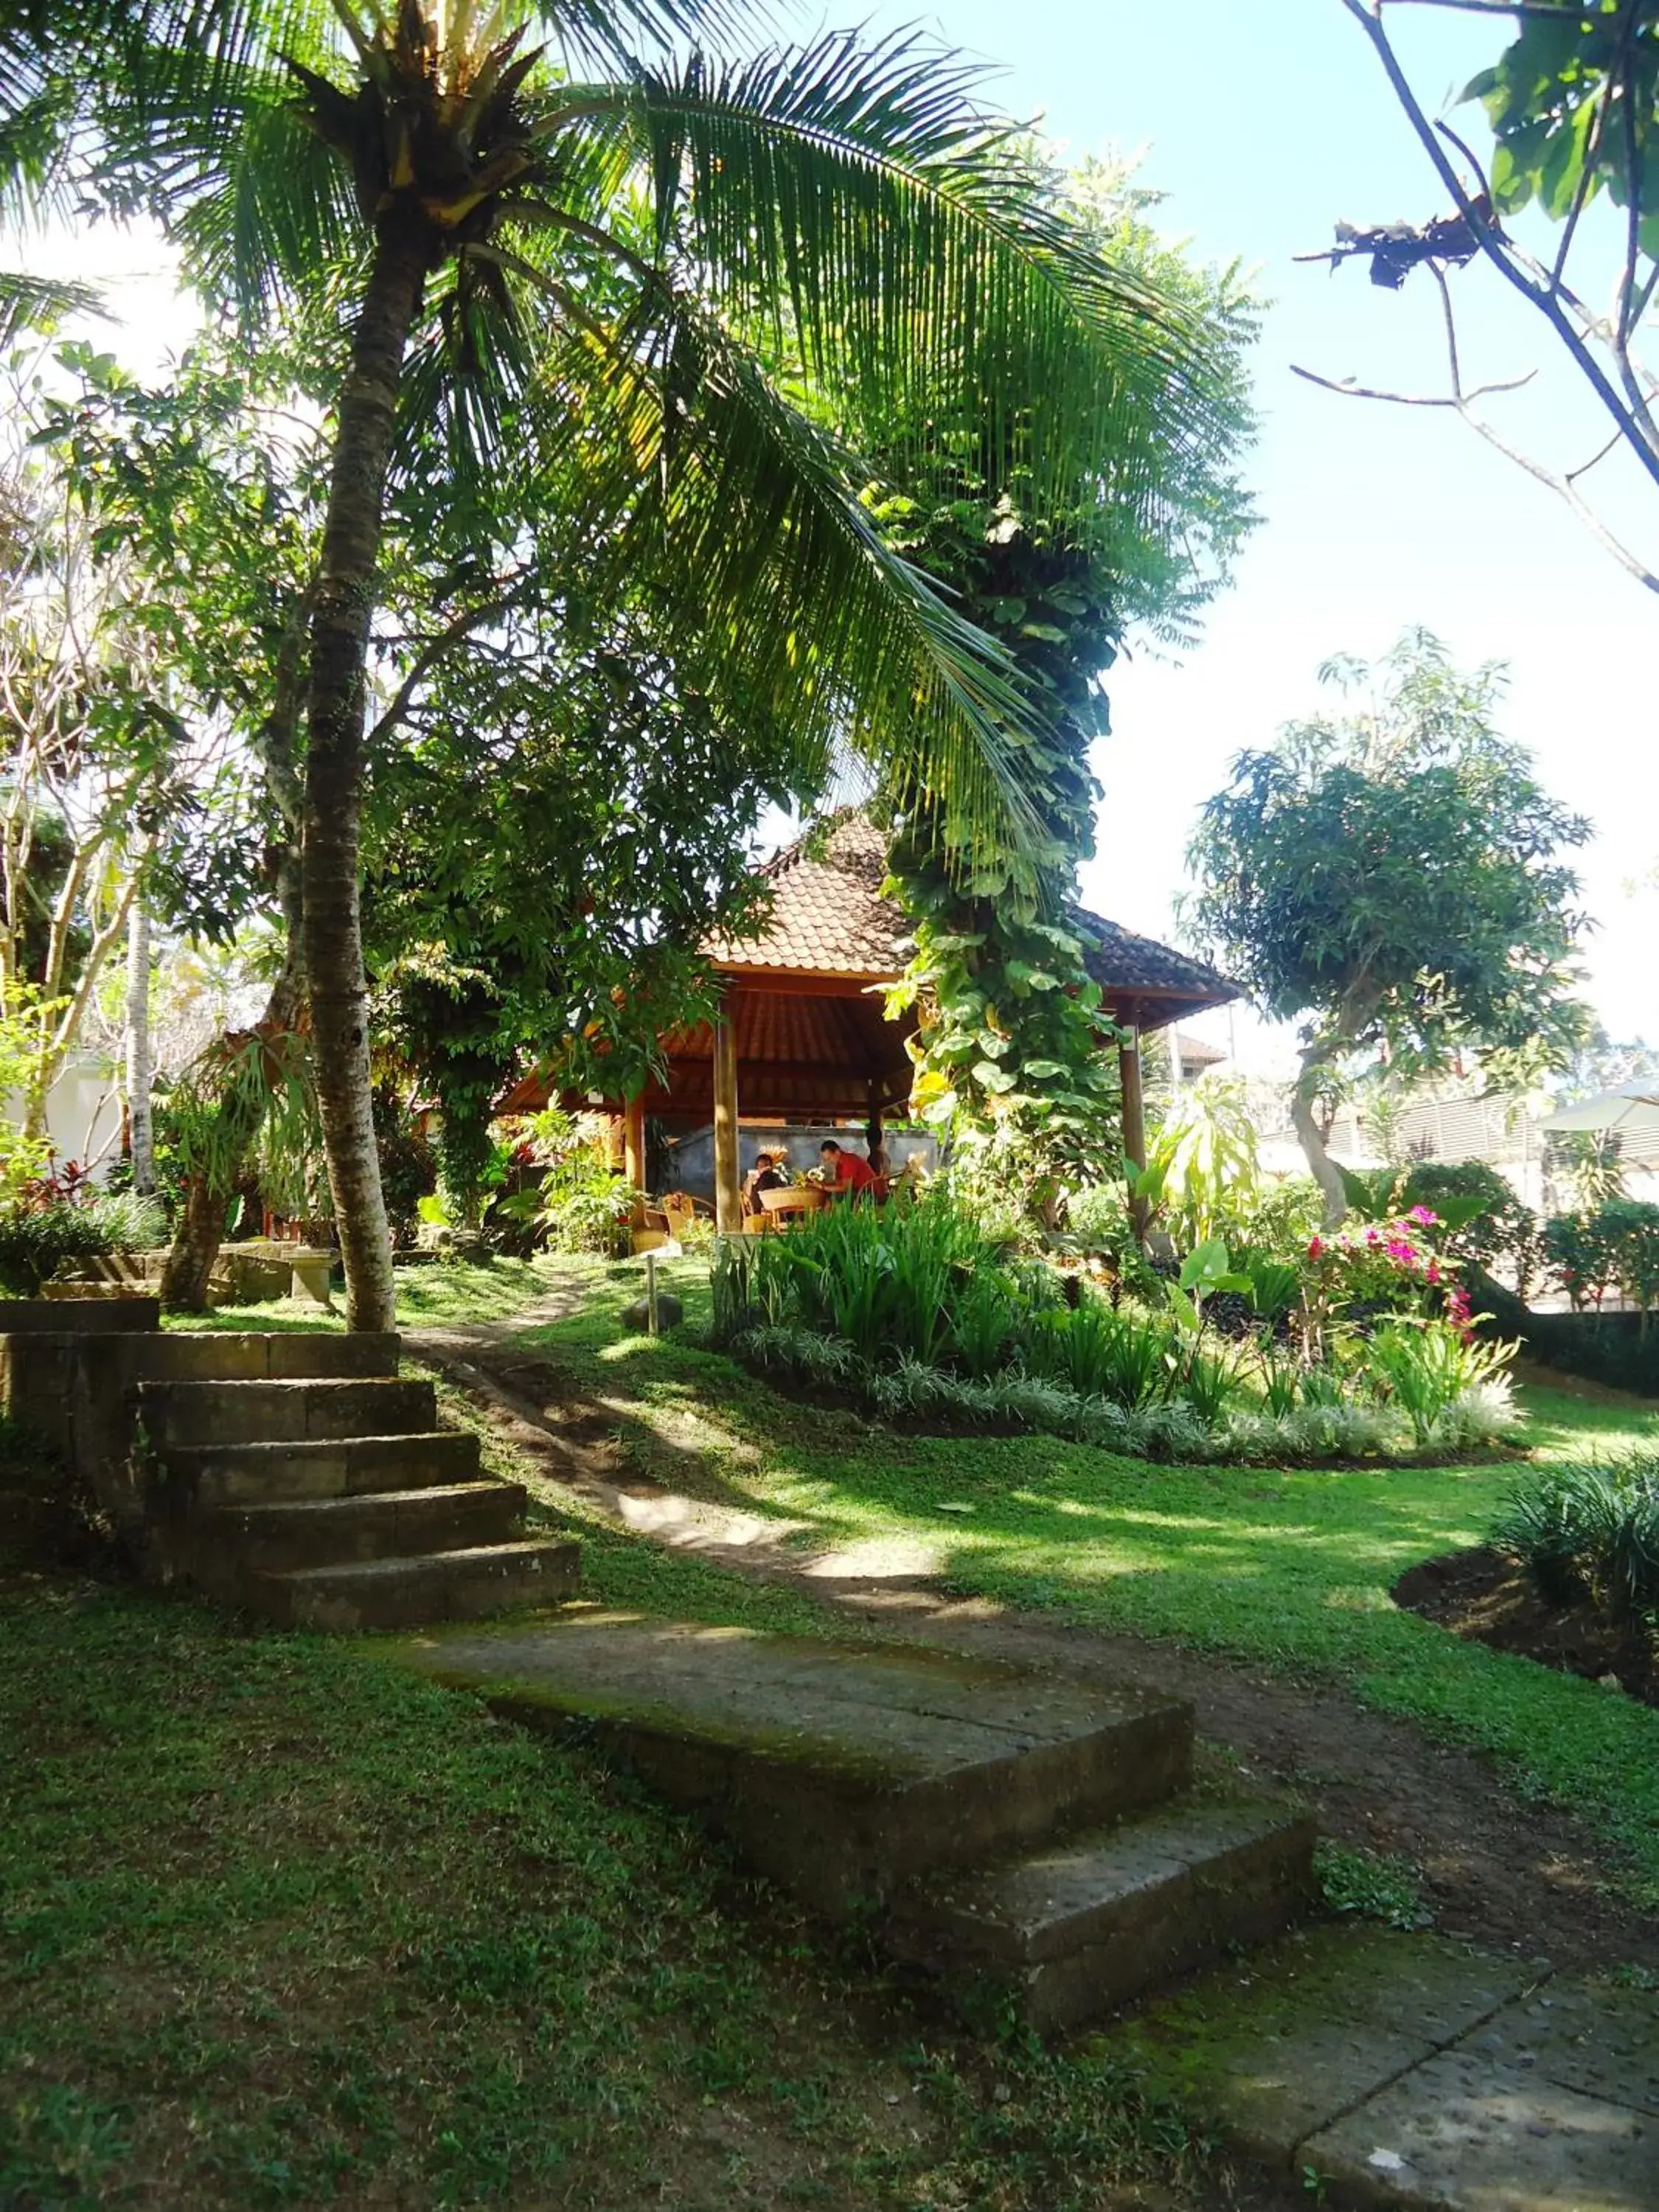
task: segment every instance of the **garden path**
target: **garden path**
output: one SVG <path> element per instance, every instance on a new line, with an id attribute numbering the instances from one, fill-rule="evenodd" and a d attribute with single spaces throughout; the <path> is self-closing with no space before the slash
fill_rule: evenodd
<path id="1" fill-rule="evenodd" d="M 880 1634 L 1164 1692 L 1192 1701 L 1200 1733 L 1218 1762 L 1243 1778 L 1297 1789 L 1316 1805 L 1322 1832 L 1339 1844 L 1400 1856 L 1418 1867 L 1437 1925 L 1449 1935 L 1529 1956 L 1543 1947 L 1559 1970 L 1659 1969 L 1659 1921 L 1604 1887 L 1605 1845 L 1566 1809 L 1522 1801 L 1479 1754 L 1432 1741 L 1412 1723 L 1362 1705 L 1339 1686 L 1297 1679 L 1160 1641 L 1112 1634 L 942 1590 L 928 1578 L 935 1563 L 926 1542 L 809 1551 L 791 1543 L 807 1524 L 742 1512 L 640 1478 L 618 1439 L 639 1411 L 624 1395 L 586 1401 L 574 1395 L 555 1361 L 523 1349 L 520 1332 L 567 1316 L 580 1302 L 575 1288 L 510 1320 L 404 1333 L 406 1351 L 450 1375 L 516 1455 L 520 1479 L 554 1510 L 574 1502 L 630 1533 L 696 1553 L 745 1575 L 788 1583 L 823 1604 L 830 1618 L 853 1619 Z"/>

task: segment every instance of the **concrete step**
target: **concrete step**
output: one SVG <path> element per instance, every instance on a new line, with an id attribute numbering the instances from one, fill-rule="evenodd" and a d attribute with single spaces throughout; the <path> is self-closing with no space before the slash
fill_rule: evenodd
<path id="1" fill-rule="evenodd" d="M 400 1338 L 393 1333 L 350 1334 L 307 1329 L 264 1332 L 218 1331 L 158 1332 L 129 1351 L 133 1377 L 142 1381 L 199 1381 L 318 1378 L 381 1378 L 397 1376 Z"/>
<path id="2" fill-rule="evenodd" d="M 343 1632 L 413 1626 L 434 1621 L 473 1620 L 510 1609 L 559 1603 L 574 1595 L 580 1577 L 580 1546 L 575 1542 L 534 1539 L 459 1549 L 250 1576 L 244 1592 L 250 1608 L 281 1626 Z"/>
<path id="3" fill-rule="evenodd" d="M 232 1551 L 245 1573 L 273 1572 L 489 1546 L 514 1537 L 524 1510 L 527 1495 L 522 1485 L 488 1480 L 330 1499 L 302 1500 L 206 1511 L 195 1516 L 195 1541 L 214 1552 Z"/>
<path id="4" fill-rule="evenodd" d="M 1315 1820 L 1270 1799 L 1229 1796 L 1182 1800 L 956 1878 L 918 1883 L 896 1899 L 887 1933 L 895 1954 L 945 1977 L 966 2002 L 981 2002 L 988 1986 L 1027 2024 L 1045 2033 L 1102 2019 L 1133 2001 L 1213 1960 L 1231 1945 L 1268 1942 L 1312 1908 Z"/>
<path id="5" fill-rule="evenodd" d="M 533 1725 L 583 1727 L 629 1760 L 648 1783 L 728 1834 L 753 1864 L 818 1911 L 842 1918 L 934 1869 L 962 1867 L 1043 1839 L 1058 1832 L 1162 1802 L 1190 1782 L 1192 1718 L 1185 1704 L 910 1647 L 847 1646 L 689 1624 L 580 1611 L 534 1628 L 424 1638 L 406 1650 L 409 1662 L 446 1680 L 478 1688 L 495 1709 Z"/>
<path id="6" fill-rule="evenodd" d="M 382 1437 L 399 1431 L 430 1431 L 435 1425 L 435 1396 L 431 1382 L 388 1379 L 296 1379 L 144 1382 L 139 1386 L 140 1416 L 146 1434 L 162 1452 L 173 1446 Z"/>
<path id="7" fill-rule="evenodd" d="M 479 1440 L 471 1432 L 432 1430 L 404 1434 L 315 1440 L 165 1446 L 168 1480 L 185 1501 L 204 1510 L 361 1496 L 383 1491 L 404 1491 L 476 1480 L 479 1465 Z"/>

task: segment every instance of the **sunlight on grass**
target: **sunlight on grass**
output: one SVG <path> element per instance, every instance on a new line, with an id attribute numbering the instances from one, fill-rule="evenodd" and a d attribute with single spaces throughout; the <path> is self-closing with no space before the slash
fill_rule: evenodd
<path id="1" fill-rule="evenodd" d="M 1391 1585 L 1413 1564 L 1480 1541 L 1524 1464 L 1322 1472 L 1152 1466 L 1047 1437 L 938 1437 L 887 1431 L 842 1411 L 790 1402 L 690 1334 L 707 1316 L 706 1279 L 696 1262 L 664 1271 L 686 1305 L 689 1329 L 655 1340 L 619 1334 L 618 1310 L 637 1292 L 638 1269 L 594 1277 L 581 1314 L 525 1336 L 583 1389 L 605 1378 L 634 1469 L 673 1488 L 808 1522 L 796 1542 L 816 1550 L 921 1540 L 940 1552 L 939 1571 L 953 1588 L 1015 1605 L 1060 1609 L 1073 1619 L 1345 1680 L 1363 1698 L 1498 1755 L 1525 1789 L 1568 1801 L 1631 1856 L 1638 1886 L 1659 1899 L 1659 1713 L 1532 1663 L 1463 1643 L 1392 1604 Z M 1659 1440 L 1656 1416 L 1553 1389 L 1522 1393 L 1534 1459 L 1607 1454 Z M 683 1443 L 687 1394 L 712 1448 L 688 1453 Z M 629 1400 L 618 1396 L 616 1352 L 624 1356 Z M 942 1499 L 971 1505 L 972 1516 L 939 1511 Z"/>

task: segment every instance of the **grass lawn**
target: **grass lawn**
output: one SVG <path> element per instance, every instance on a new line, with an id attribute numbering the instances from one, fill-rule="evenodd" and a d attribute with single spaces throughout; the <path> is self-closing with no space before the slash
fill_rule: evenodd
<path id="1" fill-rule="evenodd" d="M 1024 2049 L 958 2053 L 819 1948 L 774 1904 L 756 1919 L 723 1853 L 585 1753 L 495 1723 L 481 1707 L 325 1638 L 248 1632 L 203 1607 L 125 1589 L 16 1575 L 0 1578 L 0 2199 L 8 2212 L 126 2206 L 430 2208 L 819 2208 L 819 2212 L 1109 2211 L 1133 2176 L 1173 2178 L 1193 2164 L 1178 2121 L 1151 2110 L 1105 2060 L 1058 2061 Z"/>
<path id="2" fill-rule="evenodd" d="M 1467 1644 L 1392 1604 L 1388 1592 L 1400 1572 L 1427 1558 L 1480 1540 L 1518 1470 L 1508 1466 L 1326 1473 L 1158 1467 L 1049 1438 L 904 1437 L 852 1415 L 794 1405 L 726 1359 L 679 1336 L 649 1340 L 623 1330 L 618 1310 L 638 1292 L 638 1267 L 587 1270 L 589 1295 L 580 1314 L 525 1338 L 611 1409 L 638 1468 L 676 1488 L 807 1524 L 791 1541 L 810 1547 L 904 1540 L 955 1589 L 1345 1681 L 1364 1700 L 1497 1755 L 1522 1789 L 1567 1802 L 1615 1844 L 1627 1884 L 1647 1903 L 1659 1902 L 1659 1712 L 1528 1662 Z M 1659 1417 L 1542 1389 L 1525 1392 L 1529 1440 L 1539 1460 L 1659 1443 Z M 672 1273 L 694 1329 L 707 1312 L 701 1269 L 687 1261 Z"/>

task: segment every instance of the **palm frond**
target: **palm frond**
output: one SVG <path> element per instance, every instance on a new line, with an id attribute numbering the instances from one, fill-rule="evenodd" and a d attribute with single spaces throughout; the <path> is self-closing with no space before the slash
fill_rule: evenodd
<path id="1" fill-rule="evenodd" d="M 564 466 L 583 528 L 627 574 L 669 576 L 696 619 L 687 663 L 706 690 L 793 722 L 803 756 L 821 775 L 847 749 L 878 762 L 898 788 L 934 793 L 965 830 L 986 833 L 1035 864 L 1042 856 L 1041 832 L 1023 781 L 1024 747 L 1041 712 L 1001 647 L 955 611 L 934 586 L 884 543 L 858 495 L 864 476 L 854 459 L 770 385 L 756 358 L 693 294 L 661 285 L 606 334 L 588 317 L 551 335 L 536 394 L 538 447 L 547 465 Z"/>
<path id="2" fill-rule="evenodd" d="M 94 288 L 85 284 L 44 278 L 21 272 L 0 270 L 0 347 L 10 347 L 30 330 L 49 336 L 64 317 L 77 313 L 100 311 L 100 296 Z"/>
<path id="3" fill-rule="evenodd" d="M 975 105 L 976 71 L 906 32 L 868 46 L 855 34 L 829 34 L 806 47 L 724 64 L 693 54 L 670 69 L 639 70 L 628 88 L 568 87 L 553 97 L 572 131 L 614 130 L 625 114 L 652 178 L 661 247 L 696 270 L 728 320 L 769 327 L 774 348 L 797 359 L 803 378 L 836 383 L 872 429 L 951 414 L 975 422 L 1000 460 L 1028 470 L 1037 501 L 1074 489 L 1082 476 L 1102 471 L 1110 495 L 1099 513 L 1146 519 L 1170 447 L 1189 439 L 1209 405 L 1201 324 L 1188 304 L 1106 263 L 1018 147 L 1012 128 Z"/>

